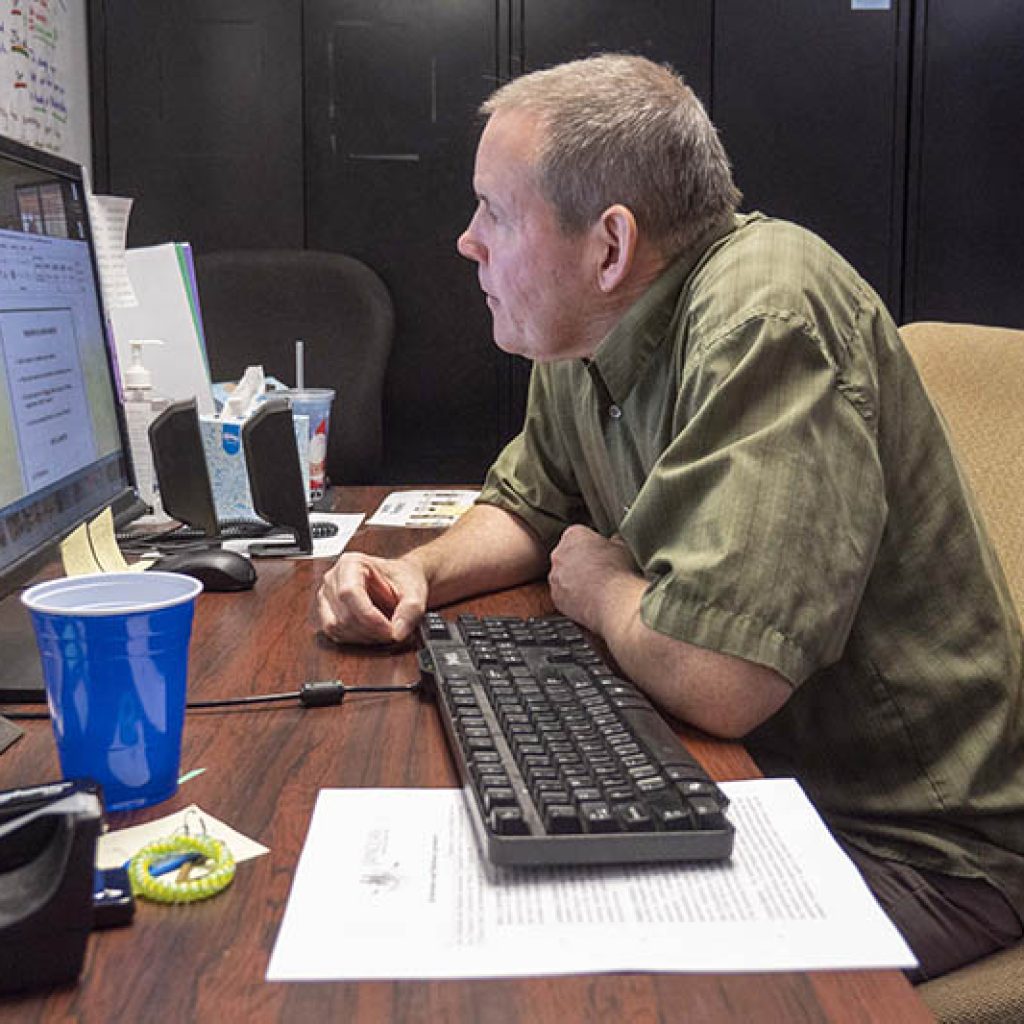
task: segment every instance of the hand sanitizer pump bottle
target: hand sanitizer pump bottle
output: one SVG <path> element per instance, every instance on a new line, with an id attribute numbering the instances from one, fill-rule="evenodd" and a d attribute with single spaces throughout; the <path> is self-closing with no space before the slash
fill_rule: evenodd
<path id="1" fill-rule="evenodd" d="M 157 339 L 130 340 L 131 354 L 131 363 L 124 375 L 124 407 L 129 436 L 130 448 L 139 498 L 151 507 L 153 517 L 158 520 L 166 519 L 159 498 L 148 434 L 149 426 L 158 414 L 170 404 L 169 400 L 157 395 L 154 390 L 151 373 L 142 362 L 142 350 L 144 346 L 159 345 L 164 343 Z"/>

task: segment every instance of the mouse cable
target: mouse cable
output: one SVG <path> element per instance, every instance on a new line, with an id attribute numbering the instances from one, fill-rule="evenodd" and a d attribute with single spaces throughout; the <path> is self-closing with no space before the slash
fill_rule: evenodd
<path id="1" fill-rule="evenodd" d="M 190 701 L 186 703 L 186 710 L 213 708 L 277 702 L 297 699 L 305 707 L 321 707 L 341 704 L 347 694 L 394 692 L 416 692 L 420 687 L 420 680 L 409 683 L 376 685 L 348 686 L 340 680 L 305 682 L 298 691 L 274 694 L 267 694 L 207 701 Z"/>
<path id="2" fill-rule="evenodd" d="M 304 707 L 319 707 L 340 705 L 347 694 L 394 692 L 416 692 L 422 687 L 419 680 L 410 683 L 354 686 L 349 686 L 338 680 L 305 682 L 299 690 L 280 693 L 256 695 L 205 701 L 186 701 L 186 710 L 198 710 L 281 702 L 298 700 Z M 49 711 L 21 710 L 4 708 L 3 715 L 9 719 L 49 719 Z"/>

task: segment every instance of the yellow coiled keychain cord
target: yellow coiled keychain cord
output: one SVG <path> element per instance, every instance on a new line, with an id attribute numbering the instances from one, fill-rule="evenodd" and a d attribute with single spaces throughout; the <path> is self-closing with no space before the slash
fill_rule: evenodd
<path id="1" fill-rule="evenodd" d="M 133 894 L 152 901 L 169 904 L 185 904 L 209 898 L 223 891 L 234 879 L 236 867 L 234 857 L 223 842 L 211 836 L 178 835 L 149 843 L 132 856 L 128 864 L 128 872 Z M 153 873 L 152 869 L 166 864 L 171 859 L 181 859 L 182 865 L 177 877 Z"/>

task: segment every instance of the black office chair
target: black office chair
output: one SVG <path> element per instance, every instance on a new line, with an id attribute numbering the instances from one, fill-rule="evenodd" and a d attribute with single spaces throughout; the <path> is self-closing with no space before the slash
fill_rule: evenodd
<path id="1" fill-rule="evenodd" d="M 371 483 L 379 479 L 382 459 L 382 398 L 385 375 L 394 333 L 394 316 L 391 298 L 381 279 L 366 264 L 344 254 L 305 250 L 228 250 L 197 255 L 195 268 L 211 372 L 214 381 L 237 380 L 248 365 L 262 365 L 266 373 L 291 386 L 295 383 L 295 340 L 304 341 L 305 383 L 307 387 L 332 387 L 336 392 L 329 432 L 326 467 L 328 479 L 335 483 Z"/>

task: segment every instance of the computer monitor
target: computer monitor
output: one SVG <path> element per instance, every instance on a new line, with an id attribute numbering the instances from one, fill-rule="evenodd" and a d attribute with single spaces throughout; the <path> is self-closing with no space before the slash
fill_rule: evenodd
<path id="1" fill-rule="evenodd" d="M 113 347 L 104 317 L 81 172 L 77 165 L 0 137 L 0 637 L 5 655 L 0 664 L 0 702 L 39 684 L 22 678 L 38 661 L 27 616 L 21 613 L 14 593 L 54 552 L 57 541 L 113 503 L 132 505 L 134 484 Z M 27 647 L 26 660 L 12 665 L 14 650 Z"/>

